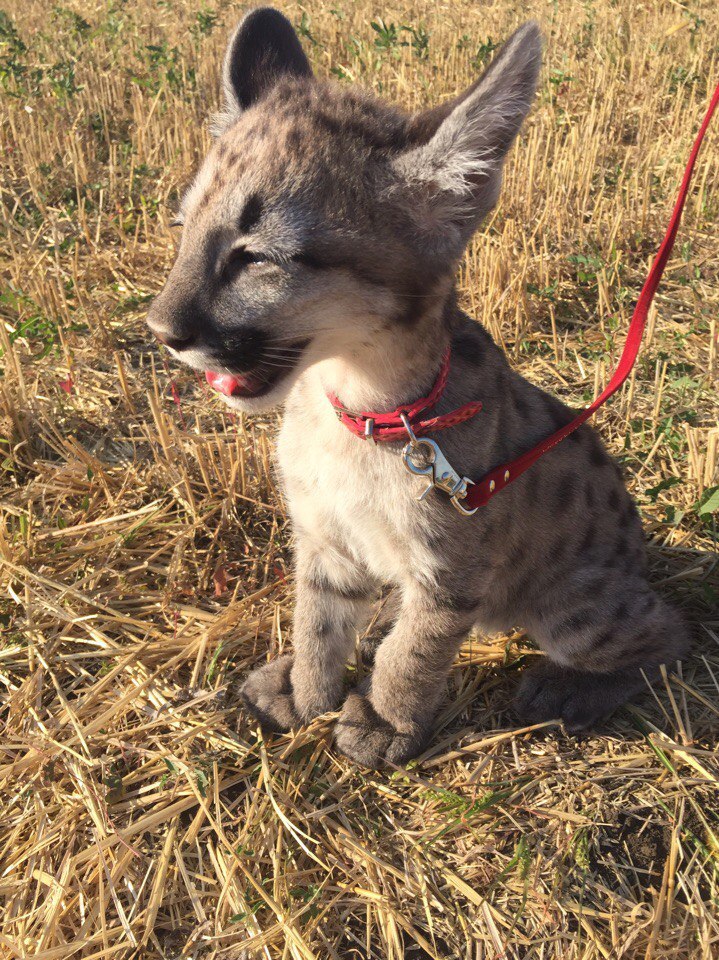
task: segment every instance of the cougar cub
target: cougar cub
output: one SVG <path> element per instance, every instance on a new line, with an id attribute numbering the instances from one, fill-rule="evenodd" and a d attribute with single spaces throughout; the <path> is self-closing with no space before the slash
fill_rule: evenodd
<path id="1" fill-rule="evenodd" d="M 248 413 L 284 406 L 277 458 L 296 540 L 296 596 L 292 653 L 256 668 L 243 687 L 243 700 L 267 730 L 284 730 L 341 707 L 335 742 L 344 753 L 367 766 L 404 762 L 426 744 L 457 648 L 475 624 L 488 631 L 523 625 L 547 655 L 524 673 L 517 698 L 518 713 L 527 721 L 561 717 L 569 729 L 582 729 L 613 710 L 643 686 L 642 675 L 682 655 L 688 638 L 683 621 L 649 586 L 640 519 L 614 463 L 591 428 L 582 427 L 470 518 L 460 516 L 439 489 L 417 503 L 418 480 L 405 470 L 400 455 L 405 440 L 374 444 L 347 431 L 327 397 L 333 393 L 348 411 L 388 411 L 428 394 L 449 348 L 450 364 L 446 386 L 432 416 L 481 399 L 482 412 L 436 435 L 451 465 L 473 479 L 526 450 L 572 417 L 569 409 L 513 372 L 485 330 L 457 308 L 454 273 L 468 241 L 499 195 L 503 163 L 533 99 L 541 53 L 539 29 L 530 21 L 513 35 L 481 78 L 451 101 L 411 116 L 354 87 L 316 79 L 290 22 L 270 8 L 249 12 L 230 41 L 223 67 L 224 112 L 215 122 L 216 139 L 182 205 L 183 236 L 176 262 L 147 322 L 177 358 L 206 374 L 231 407 Z M 363 615 L 381 587 L 394 586 L 394 611 L 368 679 L 344 699 L 343 677 Z"/>

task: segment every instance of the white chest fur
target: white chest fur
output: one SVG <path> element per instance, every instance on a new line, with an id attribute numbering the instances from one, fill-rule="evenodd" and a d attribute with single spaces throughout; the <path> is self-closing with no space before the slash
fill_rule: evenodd
<path id="1" fill-rule="evenodd" d="M 426 545 L 426 539 L 418 535 L 424 523 L 430 522 L 426 506 L 415 501 L 422 484 L 406 471 L 400 457 L 401 446 L 394 444 L 375 446 L 355 436 L 339 423 L 328 400 L 309 384 L 299 382 L 288 402 L 278 443 L 278 457 L 290 514 L 296 529 L 313 540 L 318 548 L 331 552 L 338 548 L 347 553 L 381 583 L 401 583 L 413 578 L 429 585 L 436 582 L 438 559 Z"/>

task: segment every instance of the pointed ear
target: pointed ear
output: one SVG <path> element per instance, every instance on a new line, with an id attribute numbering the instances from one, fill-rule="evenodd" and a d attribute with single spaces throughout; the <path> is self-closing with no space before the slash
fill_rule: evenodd
<path id="1" fill-rule="evenodd" d="M 458 255 L 480 221 L 495 204 L 499 193 L 504 160 L 532 103 L 541 61 L 541 36 L 537 23 L 530 21 L 516 31 L 503 47 L 485 74 L 455 100 L 414 117 L 408 128 L 409 148 L 394 160 L 394 168 L 411 192 L 410 198 L 419 232 L 425 232 L 434 244 L 456 246 Z"/>
<path id="2" fill-rule="evenodd" d="M 312 77 L 312 70 L 295 31 L 286 17 L 272 8 L 264 7 L 250 11 L 239 24 L 228 45 L 223 64 L 223 83 L 226 113 L 236 116 L 257 102 L 284 76 Z"/>

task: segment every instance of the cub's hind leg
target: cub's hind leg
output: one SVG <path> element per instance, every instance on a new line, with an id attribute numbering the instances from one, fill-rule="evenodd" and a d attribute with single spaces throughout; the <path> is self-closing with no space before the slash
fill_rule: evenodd
<path id="1" fill-rule="evenodd" d="M 621 593 L 602 605 L 589 603 L 568 612 L 566 608 L 537 631 L 537 638 L 547 653 L 546 657 L 524 673 L 515 702 L 516 713 L 523 722 L 532 723 L 556 718 L 562 719 L 569 732 L 581 731 L 602 720 L 633 696 L 646 689 L 645 677 L 651 681 L 657 677 L 661 663 L 670 665 L 685 654 L 688 647 L 688 631 L 678 612 L 660 599 L 646 583 L 639 581 L 624 584 Z"/>
<path id="2" fill-rule="evenodd" d="M 648 687 L 644 678 L 655 680 L 661 664 L 671 665 L 688 650 L 688 629 L 679 613 L 656 594 L 648 583 L 648 569 L 641 521 L 620 474 L 594 433 L 582 427 L 575 436 L 574 451 L 564 450 L 565 463 L 547 458 L 534 477 L 539 517 L 535 517 L 537 540 L 550 563 L 538 563 L 536 550 L 528 552 L 533 564 L 520 563 L 513 587 L 517 605 L 526 614 L 521 620 L 548 657 L 524 674 L 516 701 L 518 713 L 528 722 L 562 717 L 568 728 L 579 730 L 590 726 Z"/>

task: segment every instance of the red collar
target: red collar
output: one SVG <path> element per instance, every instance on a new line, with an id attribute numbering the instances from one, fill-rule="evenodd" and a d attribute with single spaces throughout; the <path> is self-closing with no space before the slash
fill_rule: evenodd
<path id="1" fill-rule="evenodd" d="M 444 355 L 438 375 L 429 394 L 410 404 L 403 405 L 392 411 L 380 413 L 374 412 L 350 413 L 333 393 L 328 393 L 328 398 L 332 404 L 341 423 L 357 436 L 375 442 L 390 442 L 410 439 L 405 424 L 404 417 L 417 437 L 455 425 L 474 417 L 482 407 L 482 402 L 470 402 L 448 413 L 425 419 L 420 419 L 422 413 L 434 407 L 444 393 L 450 366 L 450 348 Z"/>

